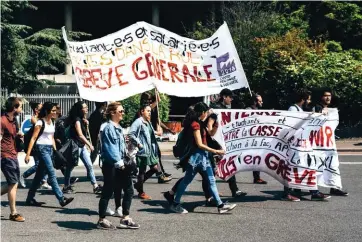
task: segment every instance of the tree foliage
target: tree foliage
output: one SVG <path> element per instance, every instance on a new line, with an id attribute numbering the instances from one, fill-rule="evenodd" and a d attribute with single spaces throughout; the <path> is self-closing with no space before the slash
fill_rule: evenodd
<path id="1" fill-rule="evenodd" d="M 2 1 L 1 8 L 1 39 L 2 43 L 1 66 L 1 71 L 2 87 L 6 88 L 11 92 L 15 91 L 31 93 L 36 88 L 41 86 L 45 81 L 38 81 L 36 75 L 41 74 L 58 74 L 68 61 L 62 40 L 62 35 L 60 30 L 50 29 L 44 29 L 34 33 L 31 27 L 14 23 L 13 15 L 17 12 L 26 9 L 36 10 L 36 7 L 25 1 Z M 69 32 L 70 38 L 78 39 L 89 35 L 85 33 L 77 32 Z"/>
<path id="2" fill-rule="evenodd" d="M 122 104 L 126 112 L 125 118 L 123 119 L 121 123 L 123 127 L 129 127 L 132 123 L 134 119 L 135 115 L 139 110 L 140 106 L 140 98 L 141 94 L 137 94 L 137 95 L 132 96 L 124 100 L 120 101 Z M 168 119 L 170 104 L 169 96 L 161 94 L 160 97 L 161 99 L 158 105 L 159 109 L 159 112 L 160 120 L 164 122 L 169 120 Z"/>
<path id="3" fill-rule="evenodd" d="M 340 109 L 340 120 L 346 124 L 354 124 L 360 121 L 360 115 L 362 111 L 362 66 L 361 35 L 362 31 L 361 4 L 338 2 L 325 1 L 317 3 L 303 2 L 273 2 L 265 4 L 254 2 L 234 2 L 223 4 L 223 19 L 227 22 L 252 90 L 259 93 L 263 96 L 266 108 L 285 109 L 294 102 L 293 97 L 295 89 L 305 87 L 311 90 L 316 90 L 321 87 L 331 87 L 335 92 L 334 104 Z M 207 22 L 203 23 L 199 22 L 188 34 L 191 38 L 203 38 L 208 37 L 215 31 L 216 27 Z M 245 99 L 248 95 L 243 93 L 240 97 Z M 313 95 L 316 103 L 317 96 Z M 240 108 L 246 105 L 239 105 Z"/>

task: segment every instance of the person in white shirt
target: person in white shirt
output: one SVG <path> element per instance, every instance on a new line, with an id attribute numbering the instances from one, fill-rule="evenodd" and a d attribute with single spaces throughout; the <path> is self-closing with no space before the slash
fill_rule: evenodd
<path id="1" fill-rule="evenodd" d="M 289 107 L 288 111 L 300 112 L 307 111 L 311 111 L 310 105 L 311 103 L 311 92 L 305 89 L 298 89 L 295 96 L 296 98 L 296 103 L 293 105 Z M 311 196 L 311 200 L 314 201 L 323 201 L 330 198 L 331 197 L 322 193 L 318 190 L 310 190 Z M 283 200 L 294 201 L 299 201 L 301 200 L 297 197 L 291 195 L 292 189 L 290 188 L 284 187 L 284 195 Z M 300 196 L 302 190 L 298 189 L 294 189 L 294 193 L 295 192 L 297 196 Z"/>
<path id="2" fill-rule="evenodd" d="M 68 198 L 64 197 L 62 192 L 59 186 L 53 165 L 52 158 L 53 150 L 56 150 L 56 147 L 54 137 L 55 128 L 52 119 L 55 118 L 56 112 L 56 104 L 49 102 L 45 102 L 38 116 L 38 120 L 35 125 L 34 131 L 31 138 L 25 159 L 25 163 L 28 164 L 30 159 L 30 155 L 33 148 L 35 148 L 39 159 L 39 165 L 36 171 L 36 173 L 31 186 L 27 195 L 26 204 L 32 206 L 40 206 L 44 203 L 37 202 L 34 198 L 37 190 L 39 186 L 41 180 L 44 176 L 45 172 L 49 177 L 48 179 L 54 193 L 59 202 L 59 204 L 63 207 L 72 202 L 74 198 Z"/>

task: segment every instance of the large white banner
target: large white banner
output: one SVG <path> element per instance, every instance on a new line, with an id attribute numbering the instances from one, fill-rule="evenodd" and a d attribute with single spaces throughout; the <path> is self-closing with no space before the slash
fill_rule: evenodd
<path id="1" fill-rule="evenodd" d="M 316 190 L 318 186 L 338 188 L 342 187 L 340 176 L 339 163 L 334 133 L 339 121 L 338 109 L 329 109 L 328 115 L 317 113 L 298 112 L 267 110 L 214 110 L 218 115 L 219 129 L 214 138 L 225 148 L 226 154 L 218 165 L 218 172 L 220 177 L 227 180 L 236 173 L 242 171 L 259 171 L 266 172 L 284 185 L 293 188 Z"/>
<path id="2" fill-rule="evenodd" d="M 224 87 L 233 90 L 249 86 L 233 41 L 226 23 L 221 26 L 210 38 L 202 40 L 195 40 L 183 37 L 158 27 L 142 22 L 138 22 L 117 32 L 95 40 L 80 42 L 68 41 L 64 27 L 63 28 L 63 35 L 71 60 L 75 74 L 80 95 L 84 99 L 95 101 L 104 101 L 121 100 L 130 96 L 152 89 L 156 87 L 160 92 L 181 97 L 204 96 L 219 93 Z"/>

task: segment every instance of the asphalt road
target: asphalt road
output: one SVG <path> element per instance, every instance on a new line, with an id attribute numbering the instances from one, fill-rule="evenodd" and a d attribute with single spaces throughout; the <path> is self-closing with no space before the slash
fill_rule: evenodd
<path id="1" fill-rule="evenodd" d="M 134 198 L 131 210 L 131 217 L 142 226 L 139 230 L 123 230 L 105 231 L 96 229 L 99 195 L 93 194 L 90 182 L 86 179 L 84 167 L 75 170 L 75 174 L 82 179 L 76 185 L 77 193 L 73 202 L 64 209 L 59 206 L 55 197 L 50 191 L 39 191 L 36 197 L 38 201 L 47 202 L 46 206 L 40 208 L 25 206 L 25 200 L 28 189 L 22 189 L 18 191 L 17 207 L 19 212 L 23 214 L 26 219 L 24 224 L 8 221 L 9 211 L 6 195 L 1 197 L 1 241 L 39 241 L 46 242 L 87 241 L 198 241 L 285 241 L 289 242 L 306 241 L 326 241 L 330 242 L 337 241 L 349 242 L 362 240 L 362 154 L 353 156 L 340 156 L 342 179 L 343 186 L 351 193 L 349 197 L 333 197 L 327 202 L 313 202 L 309 200 L 311 196 L 305 196 L 301 202 L 286 202 L 279 200 L 283 186 L 264 173 L 261 177 L 268 181 L 267 185 L 252 185 L 252 172 L 238 173 L 237 178 L 239 188 L 249 194 L 245 197 L 237 200 L 232 199 L 227 183 L 220 181 L 218 185 L 219 190 L 223 195 L 222 199 L 238 203 L 232 213 L 219 215 L 216 208 L 205 207 L 200 177 L 191 184 L 186 194 L 183 198 L 184 206 L 191 213 L 184 215 L 174 214 L 169 211 L 162 195 L 183 173 L 172 168 L 172 157 L 164 157 L 166 170 L 172 173 L 175 179 L 169 184 L 158 184 L 155 178 L 150 179 L 145 186 L 146 191 L 154 200 L 142 202 L 139 198 Z M 62 174 L 59 174 L 59 183 L 63 184 Z M 116 224 L 119 219 L 111 217 L 111 221 Z M 96 175 L 101 176 L 100 170 L 96 169 Z M 110 201 L 110 206 L 114 209 L 114 202 Z M 321 188 L 322 192 L 328 193 L 327 189 Z"/>

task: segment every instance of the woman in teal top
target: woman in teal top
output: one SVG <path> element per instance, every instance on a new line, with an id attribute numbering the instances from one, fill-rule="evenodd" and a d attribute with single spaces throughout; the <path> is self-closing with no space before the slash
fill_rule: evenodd
<path id="1" fill-rule="evenodd" d="M 142 199 L 151 199 L 151 197 L 144 192 L 143 187 L 143 183 L 154 174 L 158 172 L 158 162 L 159 164 L 158 151 L 159 147 L 158 146 L 153 128 L 150 122 L 151 116 L 151 107 L 148 105 L 142 105 L 139 112 L 141 116 L 132 123 L 129 134 L 129 137 L 132 143 L 138 147 L 137 158 L 137 163 L 139 168 L 138 181 L 134 186 L 137 190 L 139 194 L 138 197 Z M 149 166 L 150 170 L 146 172 L 147 166 Z"/>

